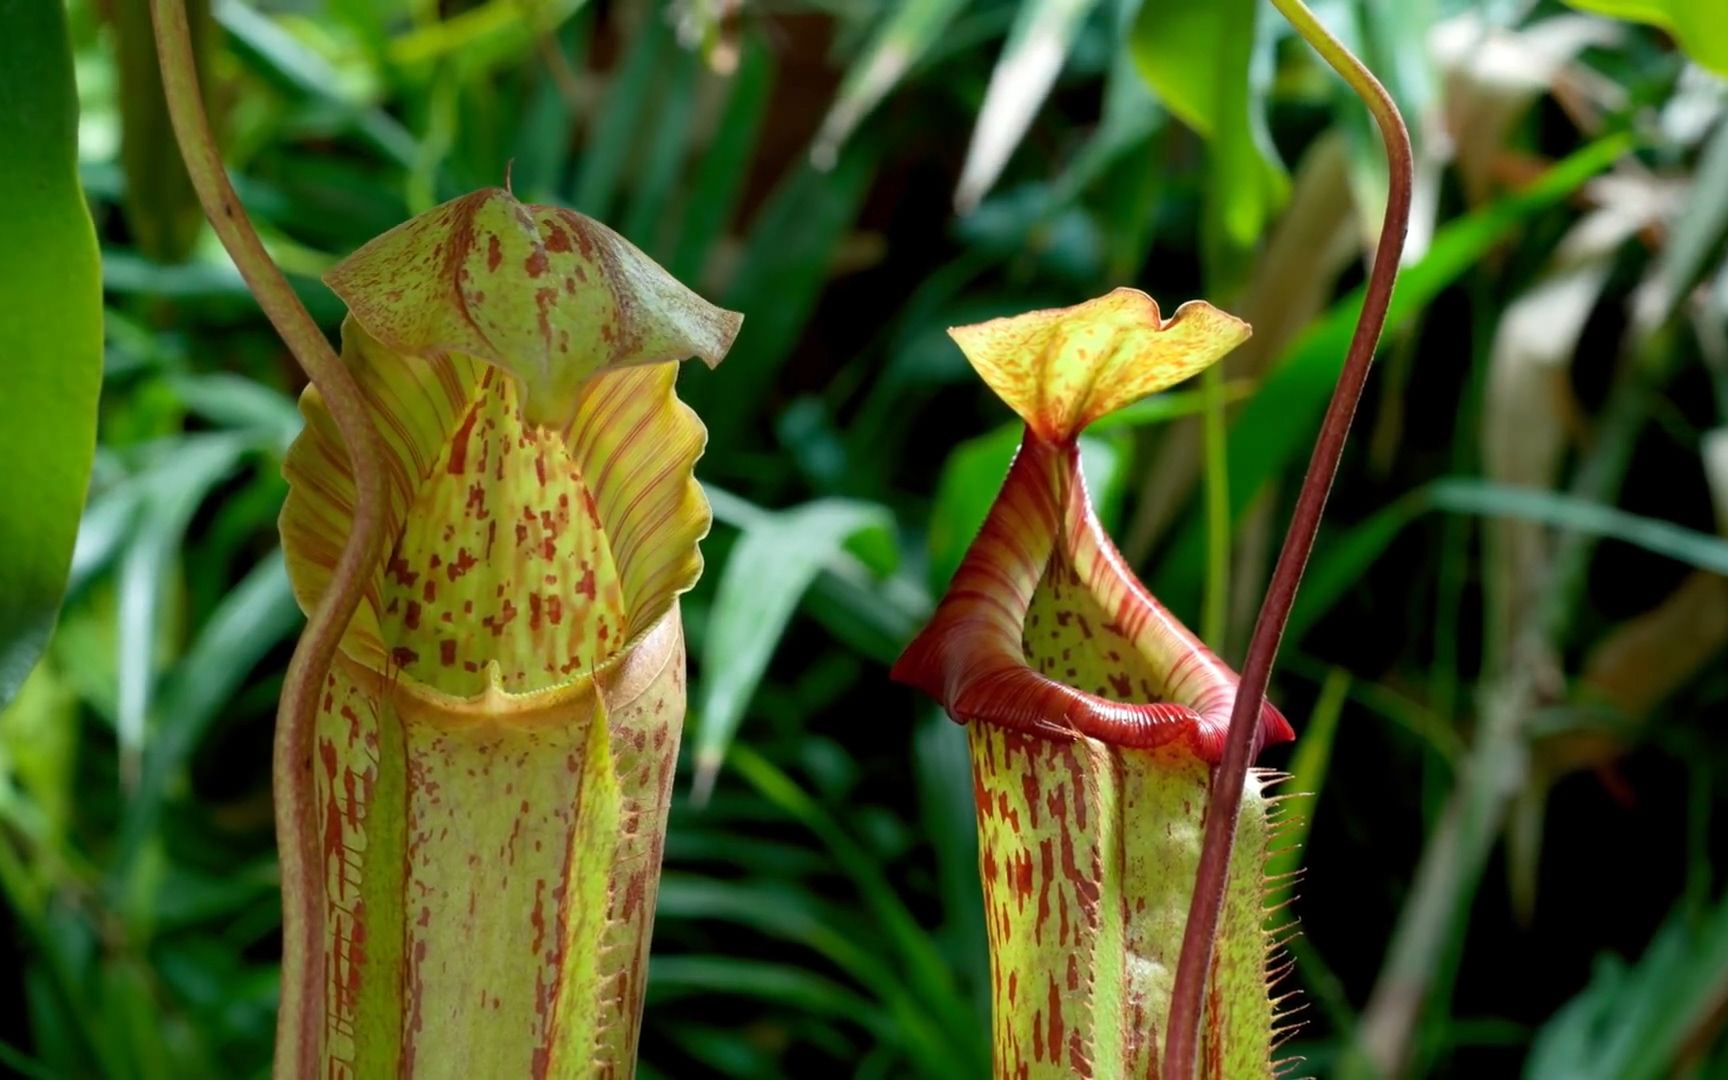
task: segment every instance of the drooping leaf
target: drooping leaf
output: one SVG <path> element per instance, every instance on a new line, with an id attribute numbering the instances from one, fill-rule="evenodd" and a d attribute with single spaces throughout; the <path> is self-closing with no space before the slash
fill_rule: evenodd
<path id="1" fill-rule="evenodd" d="M 0 517 L 0 706 L 11 699 L 36 661 L 52 629 L 63 593 L 94 454 L 97 403 L 102 369 L 102 297 L 96 243 L 77 174 L 77 99 L 63 5 L 35 0 L 3 0 L 0 11 L 0 143 L 7 159 L 0 175 L 0 350 L 7 376 L 0 407 Z"/>
<path id="2" fill-rule="evenodd" d="M 722 573 L 703 645 L 700 709 L 701 725 L 696 748 L 696 796 L 706 797 L 759 682 L 801 597 L 824 565 L 844 547 L 868 531 L 891 548 L 892 517 L 880 506 L 841 499 L 823 499 L 760 519 L 744 529 Z"/>

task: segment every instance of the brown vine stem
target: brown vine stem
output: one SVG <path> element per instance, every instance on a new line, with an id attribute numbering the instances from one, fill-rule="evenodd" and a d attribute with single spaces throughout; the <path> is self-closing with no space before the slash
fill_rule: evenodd
<path id="1" fill-rule="evenodd" d="M 1389 189 L 1384 219 L 1357 326 L 1318 437 L 1277 562 L 1258 615 L 1234 705 L 1223 760 L 1215 772 L 1200 857 L 1167 1020 L 1162 1073 L 1164 1080 L 1190 1080 L 1195 1076 L 1205 994 L 1247 770 L 1256 753 L 1257 718 L 1293 601 L 1312 548 L 1343 448 L 1383 329 L 1408 225 L 1412 183 L 1413 157 L 1406 127 L 1391 97 L 1361 62 L 1320 23 L 1301 0 L 1271 0 L 1275 7 L 1362 99 L 1380 128 L 1389 164 Z"/>
<path id="2" fill-rule="evenodd" d="M 318 698 L 343 633 L 362 597 L 381 531 L 384 484 L 377 439 L 355 381 L 263 247 L 227 177 L 203 105 L 183 0 L 150 0 L 166 100 L 178 144 L 204 211 L 258 303 L 325 401 L 347 447 L 355 476 L 356 497 L 351 530 L 326 588 L 309 619 L 288 666 L 278 710 L 273 757 L 276 820 L 284 907 L 283 968 L 274 1075 L 280 1080 L 315 1076 L 323 1022 L 323 977 L 316 962 L 322 950 L 322 872 L 316 856 L 311 748 Z"/>

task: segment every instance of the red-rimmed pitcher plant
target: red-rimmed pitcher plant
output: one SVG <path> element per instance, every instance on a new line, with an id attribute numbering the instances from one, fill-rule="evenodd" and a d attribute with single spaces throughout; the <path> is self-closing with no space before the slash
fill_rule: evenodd
<path id="1" fill-rule="evenodd" d="M 1127 289 L 1071 308 L 1031 313 L 950 332 L 982 378 L 1025 422 L 1025 435 L 1001 492 L 929 625 L 901 656 L 893 674 L 931 695 L 968 728 L 991 961 L 993 1059 L 996 1076 L 1250 1077 L 1270 1075 L 1280 1024 L 1262 871 L 1270 838 L 1265 776 L 1249 772 L 1260 747 L 1293 737 L 1289 724 L 1264 698 L 1269 674 L 1385 318 L 1408 218 L 1412 160 L 1403 122 L 1383 88 L 1296 0 L 1273 2 L 1366 102 L 1381 128 L 1391 168 L 1386 214 L 1359 321 L 1260 611 L 1241 680 L 1145 590 L 1103 532 L 1086 494 L 1076 442 L 1087 423 L 1204 369 L 1248 335 L 1247 326 L 1203 302 L 1184 304 L 1167 321 L 1151 298 Z"/>
<path id="2" fill-rule="evenodd" d="M 1122 288 L 1091 302 L 954 329 L 951 334 L 984 380 L 1025 422 L 1024 436 L 1003 487 L 931 621 L 896 664 L 894 675 L 934 696 L 968 730 L 991 961 L 996 1075 L 1146 1076 L 1160 1062 L 1184 919 L 1201 852 L 1210 769 L 1220 761 L 1238 678 L 1134 578 L 1095 515 L 1080 467 L 1079 436 L 1090 422 L 1204 369 L 1249 336 L 1246 324 L 1204 302 L 1185 303 L 1168 320 L 1144 293 Z M 1209 1076 L 1265 1075 L 1271 1068 L 1277 1009 L 1269 985 L 1262 867 L 1269 837 L 1264 779 L 1250 776 L 1239 817 L 1237 846 L 1211 978 L 1203 1053 Z M 1291 727 L 1272 705 L 1261 707 L 1259 735 L 1268 744 L 1292 738 Z"/>

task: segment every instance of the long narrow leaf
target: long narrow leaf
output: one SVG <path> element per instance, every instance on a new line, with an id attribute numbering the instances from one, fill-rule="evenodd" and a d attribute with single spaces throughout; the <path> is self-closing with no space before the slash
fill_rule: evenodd
<path id="1" fill-rule="evenodd" d="M 1337 303 L 1295 343 L 1231 425 L 1234 433 L 1253 432 L 1253 438 L 1233 437 L 1230 441 L 1231 509 L 1236 521 L 1268 481 L 1300 458 L 1335 382 L 1361 302 L 1361 289 Z M 1388 317 L 1389 333 L 1405 325 L 1444 289 L 1473 267 L 1520 222 L 1556 203 L 1625 153 L 1631 145 L 1629 137 L 1613 134 L 1588 145 L 1557 164 L 1526 189 L 1439 229 L 1425 258 L 1401 272 Z M 1152 590 L 1177 608 L 1190 607 L 1197 598 L 1195 570 L 1202 565 L 1204 538 L 1203 524 L 1194 521 L 1180 532 L 1169 554 L 1159 563 Z"/>
<path id="2" fill-rule="evenodd" d="M 1002 55 L 995 66 L 974 130 L 955 196 L 956 207 L 964 214 L 975 208 L 995 183 L 1052 88 L 1082 25 L 1099 0 L 1022 0 Z"/>
<path id="3" fill-rule="evenodd" d="M 697 738 L 695 791 L 698 801 L 706 798 L 753 694 L 800 598 L 827 562 L 863 533 L 874 532 L 888 543 L 893 520 L 882 507 L 840 499 L 825 499 L 761 518 L 745 528 L 722 573 L 704 643 L 699 704 L 701 727 Z"/>

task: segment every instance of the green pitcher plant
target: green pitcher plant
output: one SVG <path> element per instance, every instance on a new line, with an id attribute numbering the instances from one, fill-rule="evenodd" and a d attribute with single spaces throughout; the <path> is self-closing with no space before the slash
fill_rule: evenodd
<path id="1" fill-rule="evenodd" d="M 1249 336 L 1247 324 L 1202 301 L 1184 304 L 1166 320 L 1150 296 L 1121 288 L 1087 303 L 952 329 L 951 335 L 984 381 L 1025 423 L 1024 436 L 1001 491 L 931 620 L 896 663 L 894 677 L 933 696 L 968 732 L 991 966 L 993 1060 L 997 1077 L 1155 1077 L 1202 839 L 1211 770 L 1221 759 L 1238 677 L 1146 591 L 1128 568 L 1096 516 L 1081 471 L 1078 439 L 1090 422 L 1203 370 Z M 1268 774 L 1247 777 L 1205 1009 L 1198 1074 L 1232 1078 L 1269 1075 L 1279 1023 L 1263 868 L 1274 826 L 1269 822 Z M 1260 739 L 1267 745 L 1294 737 L 1284 717 L 1268 703 L 1259 714 Z"/>
<path id="2" fill-rule="evenodd" d="M 341 348 L 378 436 L 386 477 L 382 534 L 367 586 L 323 684 L 313 739 L 315 833 L 308 897 L 284 896 L 321 912 L 321 954 L 299 958 L 303 986 L 284 986 L 285 1010 L 321 999 L 322 1028 L 278 1060 L 290 1074 L 324 1076 L 630 1076 L 634 1063 L 668 805 L 685 707 L 685 655 L 678 599 L 698 578 L 710 509 L 693 475 L 706 430 L 673 391 L 678 361 L 693 355 L 715 365 L 736 336 L 741 316 L 710 306 L 607 227 L 572 211 L 519 203 L 508 191 L 488 188 L 435 208 L 371 242 L 336 267 L 326 281 L 348 306 Z M 326 588 L 354 517 L 355 478 L 322 395 L 310 387 L 300 401 L 306 425 L 285 461 L 290 490 L 280 523 L 295 595 L 310 613 Z"/>

